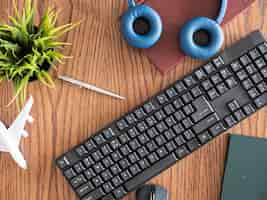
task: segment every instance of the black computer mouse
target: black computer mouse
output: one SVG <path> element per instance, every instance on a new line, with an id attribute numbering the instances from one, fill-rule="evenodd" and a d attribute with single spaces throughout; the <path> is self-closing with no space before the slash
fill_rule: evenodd
<path id="1" fill-rule="evenodd" d="M 146 185 L 139 188 L 136 193 L 136 200 L 168 200 L 168 194 L 167 190 L 162 187 L 155 185 Z"/>

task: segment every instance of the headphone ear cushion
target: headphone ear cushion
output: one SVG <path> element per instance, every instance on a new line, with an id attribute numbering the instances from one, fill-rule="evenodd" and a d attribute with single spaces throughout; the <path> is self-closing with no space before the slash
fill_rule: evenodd
<path id="1" fill-rule="evenodd" d="M 220 25 L 216 23 L 216 21 L 210 19 L 205 17 L 197 17 L 190 21 L 186 24 L 183 27 L 180 33 L 180 44 L 181 48 L 185 54 L 194 58 L 201 59 L 207 59 L 212 57 L 218 53 L 223 44 L 224 40 L 224 36 L 223 31 L 220 26 Z M 207 45 L 203 46 L 197 44 L 194 40 L 194 35 L 198 30 L 203 30 L 207 32 L 209 35 L 209 42 Z"/>
<path id="2" fill-rule="evenodd" d="M 148 6 L 144 5 L 139 5 L 131 8 L 122 16 L 121 25 L 121 31 L 125 39 L 128 43 L 130 45 L 136 48 L 141 48 L 143 49 L 152 47 L 160 38 L 162 33 L 162 23 L 161 19 L 159 15 L 155 10 Z M 149 30 L 147 33 L 142 35 L 137 33 L 134 29 L 134 25 L 135 21 L 139 18 L 144 18 L 149 24 Z"/>

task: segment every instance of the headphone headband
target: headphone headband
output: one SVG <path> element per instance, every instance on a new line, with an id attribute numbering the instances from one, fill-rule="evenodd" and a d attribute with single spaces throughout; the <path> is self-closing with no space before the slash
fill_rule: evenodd
<path id="1" fill-rule="evenodd" d="M 136 5 L 135 0 L 128 0 L 128 6 L 130 7 L 134 7 Z"/>
<path id="2" fill-rule="evenodd" d="M 219 25 L 220 24 L 222 23 L 224 18 L 226 14 L 227 8 L 228 0 L 221 0 L 221 2 L 219 14 L 216 19 L 216 21 Z"/>

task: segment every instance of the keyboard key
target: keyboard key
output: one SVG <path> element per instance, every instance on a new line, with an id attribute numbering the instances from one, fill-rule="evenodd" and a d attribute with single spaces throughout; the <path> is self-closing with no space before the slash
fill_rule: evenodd
<path id="1" fill-rule="evenodd" d="M 174 115 L 177 121 L 181 121 L 186 117 L 184 113 L 180 110 L 176 112 L 175 111 Z"/>
<path id="2" fill-rule="evenodd" d="M 127 134 L 123 134 L 119 136 L 119 141 L 120 139 L 121 144 L 125 144 L 129 142 L 130 140 L 130 139 Z"/>
<path id="3" fill-rule="evenodd" d="M 94 178 L 93 177 L 92 181 L 96 188 L 97 187 L 99 187 L 102 183 L 103 185 L 103 181 L 101 177 L 99 176 L 98 176 Z"/>
<path id="4" fill-rule="evenodd" d="M 231 112 L 233 112 L 239 109 L 240 107 L 240 105 L 237 100 L 234 100 L 229 103 L 228 104 L 228 108 L 229 108 Z"/>
<path id="5" fill-rule="evenodd" d="M 168 99 L 166 95 L 164 94 L 160 94 L 162 95 L 157 96 L 157 99 L 158 101 L 161 105 L 167 103 L 168 101 Z"/>
<path id="6" fill-rule="evenodd" d="M 100 133 L 98 136 L 97 134 L 94 138 L 94 142 L 95 141 L 97 145 L 100 145 L 106 142 L 106 141 L 102 135 Z"/>
<path id="7" fill-rule="evenodd" d="M 246 116 L 242 110 L 239 110 L 235 112 L 234 115 L 238 122 L 239 121 L 243 121 L 241 120 L 245 119 Z"/>
<path id="8" fill-rule="evenodd" d="M 129 171 L 127 170 L 125 171 L 120 174 L 120 175 L 124 181 L 126 181 L 130 179 L 131 177 L 132 179 L 132 177 Z"/>
<path id="9" fill-rule="evenodd" d="M 143 109 L 141 108 L 137 109 L 134 111 L 134 112 L 136 116 L 139 120 L 144 118 L 146 115 Z"/>
<path id="10" fill-rule="evenodd" d="M 247 105 L 243 107 L 244 112 L 248 115 L 250 115 L 255 112 L 255 111 L 254 107 L 250 104 Z"/>
<path id="11" fill-rule="evenodd" d="M 256 60 L 255 63 L 259 70 L 260 69 L 261 69 L 266 66 L 266 63 L 263 58 L 260 58 Z"/>
<path id="12" fill-rule="evenodd" d="M 219 121 L 219 116 L 218 118 L 217 114 L 213 114 L 193 126 L 193 129 L 196 134 L 198 134 L 202 132 L 207 129 L 213 125 L 217 122 Z"/>
<path id="13" fill-rule="evenodd" d="M 138 163 L 142 170 L 143 170 L 149 167 L 150 165 L 146 159 L 142 159 L 144 160 L 140 160 Z"/>
<path id="14" fill-rule="evenodd" d="M 76 188 L 81 185 L 85 183 L 86 183 L 86 179 L 82 174 L 80 175 L 79 175 L 72 179 L 71 182 L 70 182 L 73 188 Z"/>
<path id="15" fill-rule="evenodd" d="M 164 112 L 161 110 L 157 112 L 156 111 L 155 116 L 158 121 L 162 121 L 166 116 Z"/>
<path id="16" fill-rule="evenodd" d="M 170 104 L 166 106 L 165 105 L 164 110 L 167 115 L 170 115 L 175 112 L 175 110 L 173 106 L 171 105 L 173 104 Z"/>
<path id="17" fill-rule="evenodd" d="M 129 125 L 130 124 L 131 125 L 135 123 L 136 121 L 137 123 L 137 120 L 133 113 L 129 114 L 125 117 L 125 118 Z"/>
<path id="18" fill-rule="evenodd" d="M 143 107 L 146 113 L 149 114 L 155 110 L 156 110 L 156 106 L 151 102 L 147 102 L 149 103 L 146 103 Z"/>
<path id="19" fill-rule="evenodd" d="M 176 150 L 177 147 L 176 146 L 174 142 L 172 141 L 168 143 L 164 146 L 167 148 L 167 149 L 169 153 L 170 153 Z"/>
<path id="20" fill-rule="evenodd" d="M 243 55 L 245 56 L 240 57 L 240 60 L 243 66 L 246 66 L 252 62 L 250 58 L 249 59 L 248 55 Z"/>
<path id="21" fill-rule="evenodd" d="M 258 46 L 258 48 L 262 54 L 265 54 L 267 51 L 267 46 L 265 42 L 264 43 Z"/>
<path id="22" fill-rule="evenodd" d="M 93 158 L 95 162 L 97 162 L 103 158 L 103 155 L 102 154 L 99 150 L 93 153 L 92 154 L 92 158 Z"/>
<path id="23" fill-rule="evenodd" d="M 93 140 L 92 139 L 88 140 L 85 144 L 85 146 L 89 152 L 90 152 L 96 148 L 96 146 Z"/>
<path id="24" fill-rule="evenodd" d="M 174 107 L 177 109 L 180 109 L 183 105 L 184 107 L 184 104 L 180 98 L 176 100 L 173 102 Z"/>
<path id="25" fill-rule="evenodd" d="M 228 89 L 226 85 L 224 84 L 226 83 L 222 83 L 218 85 L 216 86 L 218 87 L 216 87 L 220 94 L 221 95 L 222 95 L 228 91 Z"/>
<path id="26" fill-rule="evenodd" d="M 79 174 L 85 170 L 85 168 L 82 163 L 83 162 L 80 162 L 74 165 L 74 167 L 75 171 Z"/>
<path id="27" fill-rule="evenodd" d="M 224 66 L 224 62 L 222 57 L 220 56 L 218 57 L 213 59 L 213 62 L 216 67 L 219 68 L 223 66 Z"/>
<path id="28" fill-rule="evenodd" d="M 257 85 L 257 87 L 261 94 L 266 92 L 267 90 L 267 84 L 265 82 L 261 82 L 261 83 Z"/>
<path id="29" fill-rule="evenodd" d="M 106 193 L 109 193 L 114 189 L 111 183 L 110 182 L 106 182 L 108 183 L 103 184 L 103 188 Z"/>
<path id="30" fill-rule="evenodd" d="M 239 71 L 241 68 L 242 70 L 242 68 L 241 64 L 237 61 L 235 63 L 234 61 L 231 65 L 232 70 L 235 72 Z"/>
<path id="31" fill-rule="evenodd" d="M 173 98 L 177 96 L 178 94 L 174 88 L 171 88 L 167 90 L 166 93 L 169 98 Z"/>
<path id="32" fill-rule="evenodd" d="M 250 57 L 254 60 L 261 56 L 258 50 L 256 48 L 252 50 L 249 52 Z"/>
<path id="33" fill-rule="evenodd" d="M 221 81 L 222 83 L 222 79 L 218 73 L 214 75 L 211 77 L 211 79 L 214 85 L 215 84 L 216 85 L 220 83 Z"/>
<path id="34" fill-rule="evenodd" d="M 124 169 L 125 169 L 129 167 L 130 166 L 130 162 L 126 159 L 122 159 L 124 160 L 120 160 L 119 163 L 123 170 Z"/>
<path id="35" fill-rule="evenodd" d="M 100 188 L 97 189 L 90 193 L 86 195 L 86 196 L 81 199 L 82 200 L 97 200 L 99 199 L 105 195 L 104 191 Z"/>
<path id="36" fill-rule="evenodd" d="M 194 78 L 193 76 L 189 76 L 185 78 L 184 81 L 187 87 L 191 87 L 197 83 L 197 82 Z"/>
<path id="37" fill-rule="evenodd" d="M 206 98 L 202 96 L 203 97 L 200 97 L 194 101 L 193 100 L 193 105 L 197 110 L 196 112 L 192 114 L 192 117 L 195 123 L 201 120 L 209 115 L 214 112 L 213 108 L 212 107 L 209 103 Z"/>
<path id="38" fill-rule="evenodd" d="M 185 103 L 186 104 L 190 103 L 193 99 L 192 95 L 188 92 L 189 93 L 187 93 L 183 95 L 182 94 L 182 98 Z M 175 110 L 174 111 L 175 113 Z"/>
<path id="39" fill-rule="evenodd" d="M 247 79 L 242 82 L 243 87 L 247 90 L 251 89 L 254 85 L 250 79 Z"/>
<path id="40" fill-rule="evenodd" d="M 111 128 L 108 129 L 104 130 L 103 129 L 103 134 L 106 139 L 108 140 L 114 137 L 115 135 L 115 134 Z"/>
<path id="41" fill-rule="evenodd" d="M 93 190 L 94 190 L 94 185 L 93 187 L 92 183 L 89 182 L 85 184 L 76 189 L 76 193 L 77 192 L 79 197 L 82 197 Z"/>
<path id="42" fill-rule="evenodd" d="M 192 89 L 191 90 L 192 95 L 196 98 L 200 96 L 201 94 L 202 96 L 202 92 L 199 86 L 197 86 Z"/>
<path id="43" fill-rule="evenodd" d="M 175 138 L 175 142 L 176 142 L 178 146 L 180 146 L 186 143 L 186 141 L 182 135 L 180 135 Z"/>
<path id="44" fill-rule="evenodd" d="M 181 159 L 185 157 L 190 154 L 190 152 L 187 148 L 186 146 L 182 146 L 180 147 L 175 151 L 176 155 L 178 158 L 179 159 Z"/>
<path id="45" fill-rule="evenodd" d="M 56 161 L 58 166 L 62 169 L 63 169 L 67 167 L 74 165 L 75 163 L 79 161 L 78 155 L 76 153 L 72 152 L 69 152 L 67 153 Z"/>
<path id="46" fill-rule="evenodd" d="M 259 73 L 257 73 L 253 75 L 252 78 L 253 82 L 256 84 L 260 83 L 263 79 Z"/>
<path id="47" fill-rule="evenodd" d="M 183 82 L 180 81 L 176 83 L 175 86 L 176 89 L 178 93 L 182 93 L 183 92 L 187 89 Z"/>
<path id="48" fill-rule="evenodd" d="M 188 130 L 183 133 L 183 134 L 188 141 L 195 137 L 194 132 L 193 134 L 192 130 Z"/>
<path id="49" fill-rule="evenodd" d="M 82 145 L 78 147 L 75 149 L 75 150 L 77 154 L 81 157 L 83 157 L 87 155 L 88 153 L 87 149 Z"/>
<path id="50" fill-rule="evenodd" d="M 267 93 L 264 93 L 264 94 L 260 96 L 256 99 L 255 98 L 255 103 L 258 109 L 259 108 L 260 108 L 266 105 L 267 103 Z"/>
<path id="51" fill-rule="evenodd" d="M 128 125 L 126 121 L 122 119 L 123 120 L 121 120 L 117 122 L 117 127 L 120 129 L 118 130 L 123 130 L 127 128 L 128 126 Z"/>
<path id="52" fill-rule="evenodd" d="M 113 162 L 111 158 L 109 157 L 107 157 L 102 160 L 102 161 L 105 167 L 108 168 L 112 165 L 113 165 Z"/>
<path id="53" fill-rule="evenodd" d="M 207 91 L 212 88 L 213 88 L 213 84 L 209 81 L 211 80 L 207 80 L 203 82 L 202 83 L 202 87 Z"/>
<path id="54" fill-rule="evenodd" d="M 212 138 L 209 133 L 208 131 L 207 131 L 203 133 L 199 135 L 198 134 L 198 138 L 202 144 L 204 144 L 211 140 Z"/>
<path id="55" fill-rule="evenodd" d="M 232 77 L 226 80 L 227 86 L 231 89 L 237 86 L 238 84 L 234 77 Z"/>
<path id="56" fill-rule="evenodd" d="M 222 123 L 220 122 L 216 124 L 209 129 L 212 136 L 214 136 L 214 137 L 225 131 L 226 129 Z"/>
<path id="57" fill-rule="evenodd" d="M 157 145 L 154 141 L 150 141 L 149 144 L 148 142 L 146 146 L 149 152 L 153 152 L 159 147 Z"/>
<path id="58" fill-rule="evenodd" d="M 207 76 L 207 74 L 202 70 L 204 69 L 200 69 L 196 71 L 195 74 L 198 79 L 198 80 L 202 80 L 206 78 Z"/>
<path id="59" fill-rule="evenodd" d="M 234 126 L 237 122 L 235 118 L 231 115 L 225 118 L 225 120 L 226 124 L 230 127 Z"/>
<path id="60" fill-rule="evenodd" d="M 183 109 L 185 114 L 188 115 L 192 114 L 194 111 L 194 109 L 192 105 L 190 104 L 189 104 L 185 106 L 184 107 Z"/>
<path id="61" fill-rule="evenodd" d="M 75 171 L 71 168 L 69 169 L 68 169 L 63 172 L 65 177 L 70 180 L 71 179 L 77 175 Z"/>
<path id="62" fill-rule="evenodd" d="M 123 196 L 127 194 L 123 187 L 120 187 L 116 189 L 116 191 L 115 189 L 113 193 L 116 198 L 119 199 L 123 197 Z"/>
<path id="63" fill-rule="evenodd" d="M 213 63 L 209 63 L 203 66 L 203 67 L 205 70 L 207 74 L 211 74 L 212 72 L 216 71 L 215 67 L 211 64 Z"/>
<path id="64" fill-rule="evenodd" d="M 141 170 L 137 164 L 133 165 L 129 168 L 129 169 L 132 175 L 134 176 L 140 172 L 141 172 Z"/>
<path id="65" fill-rule="evenodd" d="M 159 157 L 160 158 L 161 158 L 165 157 L 168 153 L 165 147 L 162 147 L 160 148 L 156 151 Z"/>
<path id="66" fill-rule="evenodd" d="M 224 80 L 225 79 L 226 79 L 232 75 L 232 73 L 228 70 L 230 69 L 225 68 L 221 70 L 220 73 Z"/>
<path id="67" fill-rule="evenodd" d="M 117 164 L 113 165 L 110 169 L 113 174 L 113 175 L 117 175 L 118 174 L 122 171 L 119 166 L 120 165 Z"/>
<path id="68" fill-rule="evenodd" d="M 239 80 L 243 81 L 244 80 L 247 78 L 248 78 L 248 76 L 245 70 L 242 70 L 237 73 L 237 78 L 238 76 Z"/>
<path id="69" fill-rule="evenodd" d="M 92 179 L 95 175 L 96 176 L 95 172 L 91 169 L 89 169 L 84 172 L 84 173 L 87 179 L 88 180 Z"/>
<path id="70" fill-rule="evenodd" d="M 193 151 L 197 149 L 201 146 L 197 139 L 194 139 L 192 140 L 188 142 L 187 141 L 187 145 L 191 151 Z"/>
<path id="71" fill-rule="evenodd" d="M 183 126 L 180 124 L 176 124 L 178 125 L 173 126 L 173 129 L 176 134 L 177 135 L 181 134 L 184 130 Z"/>
<path id="72" fill-rule="evenodd" d="M 128 130 L 128 133 L 131 138 L 135 138 L 136 137 L 140 134 L 138 130 L 134 127 L 133 128 Z"/>
<path id="73" fill-rule="evenodd" d="M 248 91 L 250 97 L 254 99 L 260 95 L 260 94 L 256 88 L 253 88 Z"/>
<path id="74" fill-rule="evenodd" d="M 256 67 L 252 64 L 248 65 L 246 68 L 247 72 L 251 75 L 257 72 L 257 71 Z"/>
<path id="75" fill-rule="evenodd" d="M 113 176 L 112 175 L 110 171 L 111 170 L 105 170 L 105 171 L 101 173 L 101 177 L 106 181 L 110 180 Z"/>
<path id="76" fill-rule="evenodd" d="M 219 95 L 215 88 L 214 88 L 210 90 L 209 89 L 208 94 L 209 98 L 212 100 L 217 99 L 215 98 L 219 97 Z"/>
<path id="77" fill-rule="evenodd" d="M 98 174 L 104 170 L 105 169 L 102 164 L 103 163 L 98 163 L 93 166 L 94 171 Z"/>

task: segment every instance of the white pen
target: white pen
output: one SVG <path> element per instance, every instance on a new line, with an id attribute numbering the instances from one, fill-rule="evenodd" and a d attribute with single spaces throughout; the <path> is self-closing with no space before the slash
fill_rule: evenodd
<path id="1" fill-rule="evenodd" d="M 96 87 L 96 86 L 89 84 L 86 83 L 66 76 L 59 75 L 58 77 L 59 79 L 70 83 L 74 85 L 76 85 L 82 88 L 85 88 L 89 90 L 95 91 L 95 92 L 109 96 L 123 100 L 127 99 L 126 98 L 116 94 L 110 91 Z"/>

